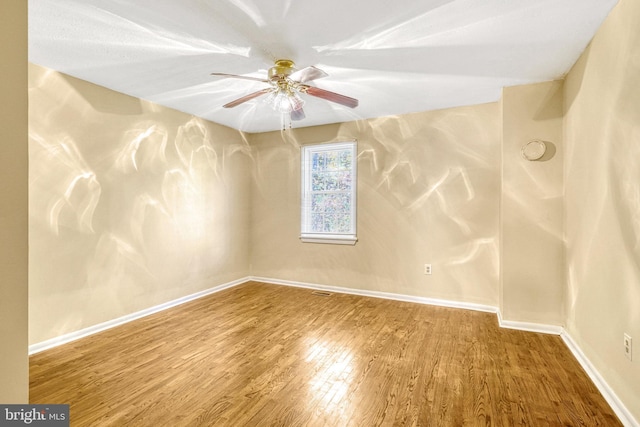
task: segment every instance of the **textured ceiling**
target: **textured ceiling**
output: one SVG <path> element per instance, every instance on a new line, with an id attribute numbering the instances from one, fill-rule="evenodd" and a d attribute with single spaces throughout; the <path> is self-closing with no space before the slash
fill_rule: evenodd
<path id="1" fill-rule="evenodd" d="M 563 76 L 573 65 L 617 0 L 484 0 L 359 1 L 343 0 L 29 0 L 29 61 L 128 94 L 245 131 L 256 132 L 280 129 L 281 117 L 261 97 L 229 110 L 222 107 L 225 103 L 267 86 L 261 82 L 213 77 L 211 71 L 264 77 L 276 58 L 294 59 L 298 68 L 314 65 L 330 74 L 309 84 L 359 99 L 360 105 L 354 109 L 305 95 L 306 118 L 293 124 L 300 127 L 497 101 L 502 87 L 555 79 Z"/>

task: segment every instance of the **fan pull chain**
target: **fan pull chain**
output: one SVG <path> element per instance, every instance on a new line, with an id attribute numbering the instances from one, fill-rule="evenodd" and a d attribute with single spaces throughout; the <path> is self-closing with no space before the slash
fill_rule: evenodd
<path id="1" fill-rule="evenodd" d="M 281 117 L 282 131 L 291 130 L 292 128 L 292 121 L 290 115 L 290 113 L 282 113 Z"/>

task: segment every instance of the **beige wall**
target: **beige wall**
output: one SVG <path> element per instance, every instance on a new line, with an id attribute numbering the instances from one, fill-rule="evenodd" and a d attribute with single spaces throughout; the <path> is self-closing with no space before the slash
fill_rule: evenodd
<path id="1" fill-rule="evenodd" d="M 564 322 L 563 313 L 564 279 L 563 192 L 563 163 L 562 148 L 563 104 L 562 81 L 505 88 L 502 97 L 502 181 L 501 218 L 501 299 L 500 308 L 504 320 L 562 326 Z M 533 140 L 543 140 L 548 148 L 544 156 L 535 162 L 522 157 L 522 146 Z"/>
<path id="2" fill-rule="evenodd" d="M 502 104 L 490 104 L 289 131 L 252 135 L 251 140 L 256 164 L 252 213 L 252 274 L 261 277 L 331 285 L 500 306 L 504 320 L 562 325 L 564 286 L 562 111 L 563 102 L 562 81 L 505 88 Z M 300 222 L 300 145 L 350 139 L 358 140 L 358 242 L 354 247 L 303 243 L 299 242 Z M 522 159 L 521 146 L 532 139 L 543 139 L 549 149 L 541 161 L 531 162 Z M 433 276 L 423 275 L 423 263 L 433 264 Z M 499 235 L 504 249 L 499 253 Z"/>
<path id="3" fill-rule="evenodd" d="M 496 306 L 498 302 L 498 245 L 500 182 L 500 111 L 497 103 L 289 131 L 252 135 L 255 163 L 252 215 L 252 274 L 256 276 L 485 304 Z M 358 145 L 358 243 L 354 246 L 300 243 L 300 144 L 325 142 L 356 138 Z M 433 264 L 433 273 L 430 277 L 423 274 L 424 263 Z"/>
<path id="4" fill-rule="evenodd" d="M 640 2 L 636 0 L 621 0 L 600 29 L 589 48 L 570 72 L 565 83 L 566 199 L 567 275 L 568 287 L 566 301 L 567 319 L 566 328 L 589 359 L 635 417 L 640 421 L 640 25 Z M 623 354 L 623 332 L 629 333 L 635 340 L 635 359 L 629 362 Z"/>
<path id="5" fill-rule="evenodd" d="M 111 91 L 32 64 L 29 68 L 30 121 L 29 126 L 29 201 L 30 342 L 35 343 L 106 321 L 246 276 L 249 272 L 249 185 L 251 165 L 249 145 L 238 132 L 185 114 Z"/>
<path id="6" fill-rule="evenodd" d="M 28 299 L 28 221 L 28 166 L 27 135 L 28 118 L 27 73 L 27 2 L 19 0 L 5 0 L 0 3 L 0 56 L 0 91 L 3 100 L 0 104 L 0 331 L 0 403 L 28 403 Z"/>

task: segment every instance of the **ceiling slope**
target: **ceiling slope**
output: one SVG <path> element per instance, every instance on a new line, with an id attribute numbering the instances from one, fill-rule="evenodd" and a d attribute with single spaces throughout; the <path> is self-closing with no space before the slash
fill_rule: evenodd
<path id="1" fill-rule="evenodd" d="M 426 0 L 405 2 L 334 0 L 317 1 L 299 0 L 134 0 L 29 0 L 29 61 L 102 86 L 251 133 L 280 129 L 282 117 L 259 97 L 232 109 L 221 108 L 228 102 L 266 87 L 262 82 L 210 76 L 211 71 L 264 77 L 276 58 L 293 59 L 299 69 L 314 64 L 330 75 L 311 84 L 358 99 L 359 107 L 352 109 L 305 95 L 305 118 L 294 125 L 302 127 L 497 101 L 503 87 L 561 78 L 579 57 L 617 0 Z"/>

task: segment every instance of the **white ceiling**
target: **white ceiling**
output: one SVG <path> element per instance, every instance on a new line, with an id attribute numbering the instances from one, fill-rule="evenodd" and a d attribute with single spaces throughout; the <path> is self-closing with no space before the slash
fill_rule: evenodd
<path id="1" fill-rule="evenodd" d="M 309 84 L 359 99 L 361 105 L 353 109 L 305 95 L 305 119 L 294 124 L 299 127 L 386 116 L 495 101 L 499 99 L 502 87 L 560 78 L 571 68 L 617 0 L 420 0 L 414 1 L 286 0 L 29 0 L 29 61 L 128 94 L 245 131 L 258 132 L 280 129 L 281 116 L 258 98 L 229 110 L 221 105 L 267 86 L 261 82 L 213 77 L 211 71 L 264 77 L 276 58 L 293 59 L 299 69 L 313 64 L 330 75 Z"/>

